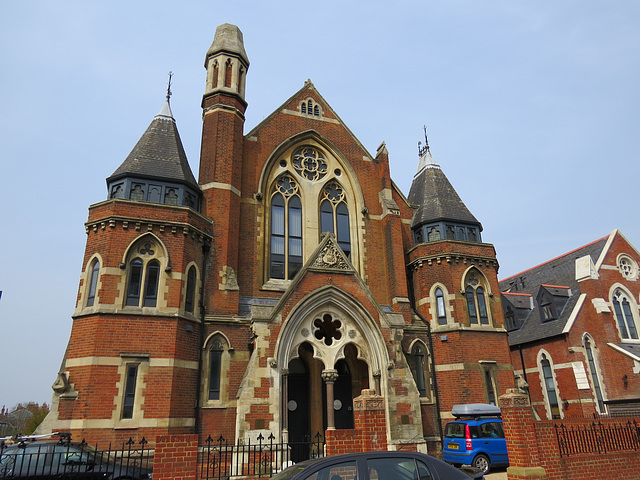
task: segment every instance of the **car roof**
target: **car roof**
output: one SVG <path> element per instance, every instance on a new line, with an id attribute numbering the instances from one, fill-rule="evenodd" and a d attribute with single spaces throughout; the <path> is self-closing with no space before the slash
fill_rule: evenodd
<path id="1" fill-rule="evenodd" d="M 459 478 L 464 479 L 469 477 L 469 475 L 442 461 L 425 453 L 410 451 L 373 451 L 369 452 L 360 452 L 336 455 L 306 460 L 297 463 L 290 468 L 296 467 L 304 469 L 311 467 L 315 470 L 329 465 L 343 461 L 352 461 L 360 459 L 391 458 L 413 458 L 425 461 L 430 467 L 434 469 L 441 478 L 454 479 L 459 476 L 452 476 L 454 472 L 460 474 Z"/>

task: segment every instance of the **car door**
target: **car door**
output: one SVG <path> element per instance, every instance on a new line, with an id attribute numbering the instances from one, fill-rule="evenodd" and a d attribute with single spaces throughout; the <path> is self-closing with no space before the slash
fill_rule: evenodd
<path id="1" fill-rule="evenodd" d="M 506 444 L 502 422 L 498 420 L 494 421 L 488 421 L 478 426 L 480 439 L 483 445 L 483 449 L 489 453 L 491 463 L 498 465 L 508 463 L 508 458 Z"/>
<path id="2" fill-rule="evenodd" d="M 332 464 L 324 467 L 314 472 L 305 478 L 305 480 L 355 480 L 358 478 L 357 473 L 357 465 L 356 460 L 351 460 Z"/>
<path id="3" fill-rule="evenodd" d="M 367 480 L 434 480 L 429 468 L 421 461 L 414 458 L 390 457 L 385 458 L 382 457 L 378 458 L 367 458 Z"/>

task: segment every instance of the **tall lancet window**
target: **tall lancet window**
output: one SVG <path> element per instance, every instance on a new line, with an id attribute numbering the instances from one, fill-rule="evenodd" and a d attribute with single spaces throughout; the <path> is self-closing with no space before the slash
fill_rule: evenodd
<path id="1" fill-rule="evenodd" d="M 349 220 L 349 214 L 345 199 L 345 195 L 341 186 L 337 182 L 333 181 L 325 186 L 322 193 L 322 197 L 320 207 L 321 229 L 322 233 L 329 232 L 335 234 L 339 245 L 348 257 L 351 250 Z"/>
<path id="2" fill-rule="evenodd" d="M 295 180 L 290 175 L 286 174 L 277 179 L 272 190 L 271 205 L 270 271 L 270 277 L 277 279 L 292 279 L 298 272 L 302 266 L 302 207 L 299 187 Z"/>
<path id="3" fill-rule="evenodd" d="M 630 299 L 626 292 L 619 288 L 614 291 L 612 302 L 620 333 L 622 339 L 638 339 L 638 332 L 632 311 Z"/>

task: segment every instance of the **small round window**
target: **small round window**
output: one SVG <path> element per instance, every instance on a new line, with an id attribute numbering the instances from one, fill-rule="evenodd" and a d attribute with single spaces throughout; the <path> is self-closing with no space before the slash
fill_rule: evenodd
<path id="1" fill-rule="evenodd" d="M 618 257 L 618 268 L 621 274 L 628 280 L 635 281 L 638 277 L 638 267 L 637 262 L 627 255 L 623 254 Z"/>

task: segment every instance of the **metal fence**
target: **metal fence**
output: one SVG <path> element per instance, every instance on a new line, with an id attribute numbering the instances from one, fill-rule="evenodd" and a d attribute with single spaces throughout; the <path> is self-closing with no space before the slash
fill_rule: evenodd
<path id="1" fill-rule="evenodd" d="M 229 443 L 222 435 L 215 441 L 210 435 L 199 452 L 200 474 L 200 479 L 225 479 L 238 476 L 251 476 L 270 477 L 284 468 L 304 459 L 320 457 L 324 456 L 324 449 L 325 441 L 324 436 L 319 433 L 300 442 L 293 442 L 275 443 L 276 438 L 271 432 L 266 439 L 261 433 L 254 442 L 250 440 L 246 442 Z"/>
<path id="2" fill-rule="evenodd" d="M 568 427 L 564 424 L 555 424 L 554 427 L 561 457 L 565 457 L 576 454 L 603 453 L 618 451 L 635 451 L 640 450 L 640 429 L 636 421 L 628 421 L 624 424 L 604 424 L 594 422 L 590 425 L 577 425 Z"/>
<path id="3" fill-rule="evenodd" d="M 59 440 L 43 440 L 31 437 L 14 437 L 0 441 L 0 479 L 27 478 L 59 478 L 88 479 L 125 478 L 143 480 L 151 477 L 152 463 L 150 452 L 146 447 L 147 443 L 146 439 L 136 443 L 131 438 L 118 449 L 110 445 L 105 451 L 89 446 L 85 441 L 72 443 L 70 434 L 58 434 Z"/>

